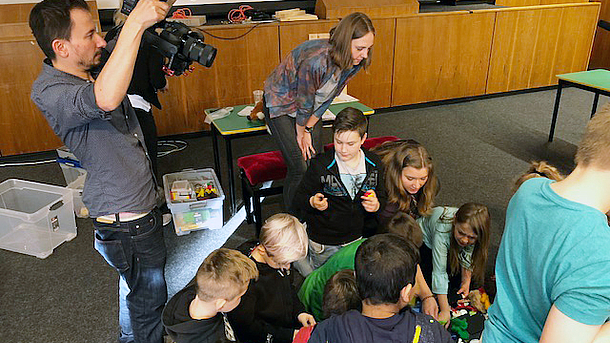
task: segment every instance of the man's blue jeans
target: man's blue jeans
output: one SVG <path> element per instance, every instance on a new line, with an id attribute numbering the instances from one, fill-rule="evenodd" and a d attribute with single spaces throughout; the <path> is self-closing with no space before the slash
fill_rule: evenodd
<path id="1" fill-rule="evenodd" d="M 166 249 L 163 238 L 161 212 L 156 209 L 145 217 L 135 220 L 126 222 L 107 224 L 94 221 L 95 233 L 95 247 L 108 263 L 119 272 L 119 320 L 121 327 L 119 342 L 154 343 L 163 343 L 163 327 L 161 321 L 162 310 L 167 298 L 167 290 L 164 273 L 164 269 L 166 258 Z"/>

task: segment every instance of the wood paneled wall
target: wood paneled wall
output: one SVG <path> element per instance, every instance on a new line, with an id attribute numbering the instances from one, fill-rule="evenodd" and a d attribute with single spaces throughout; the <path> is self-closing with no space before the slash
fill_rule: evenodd
<path id="1" fill-rule="evenodd" d="M 203 111 L 208 108 L 229 106 L 253 102 L 253 90 L 263 89 L 263 82 L 279 62 L 278 31 L 278 24 L 265 24 L 258 26 L 241 38 L 230 40 L 214 38 L 208 34 L 219 37 L 228 38 L 241 36 L 250 30 L 251 26 L 237 28 L 233 27 L 217 27 L 206 29 L 205 43 L 213 46 L 219 50 L 211 69 L 194 63 L 195 71 L 185 77 L 169 77 L 169 91 L 161 95 L 160 99 L 163 106 L 163 111 L 153 110 L 160 135 L 175 134 L 200 131 L 204 129 L 203 120 Z"/>
<path id="2" fill-rule="evenodd" d="M 549 5 L 554 4 L 577 3 L 588 2 L 588 0 L 496 0 L 495 3 L 496 5 L 501 6 L 517 7 L 526 6 Z"/>
<path id="3" fill-rule="evenodd" d="M 316 0 L 315 12 L 319 18 L 330 19 L 336 19 L 341 18 L 354 12 L 365 12 L 372 18 L 382 18 L 395 17 L 418 13 L 419 11 L 419 2 L 416 0 L 377 0 L 373 1 L 369 0 Z"/>
<path id="4" fill-rule="evenodd" d="M 28 24 L 29 14 L 34 4 L 12 4 L 0 6 L 0 100 L 0 155 L 8 155 L 53 149 L 62 145 L 60 139 L 55 135 L 38 109 L 30 99 L 31 86 L 42 69 L 42 62 L 45 57 L 32 35 Z M 95 1 L 87 1 L 97 25 L 99 30 L 99 18 Z"/>
<path id="5" fill-rule="evenodd" d="M 280 54 L 280 58 L 283 59 L 296 47 L 300 44 L 308 40 L 310 34 L 327 34 L 338 22 L 338 20 L 317 20 L 319 21 L 297 22 L 289 22 L 281 23 L 279 29 L 280 34 L 279 38 Z"/>
<path id="6" fill-rule="evenodd" d="M 584 3 L 575 5 L 557 5 L 544 7 L 511 9 L 497 12 L 497 16 L 487 86 L 487 93 L 494 93 L 538 87 L 556 84 L 555 74 L 586 70 L 589 58 L 599 7 L 599 3 Z"/>
<path id="7" fill-rule="evenodd" d="M 610 69 L 610 31 L 598 27 L 595 36 L 591 57 L 589 67 L 591 69 Z M 600 20 L 604 20 L 610 22 L 610 0 L 595 0 L 601 2 L 601 7 L 599 17 Z"/>
<path id="8" fill-rule="evenodd" d="M 392 105 L 393 106 L 484 94 L 494 25 L 495 13 L 479 13 L 456 12 L 452 13 L 437 13 L 397 19 L 394 77 Z"/>
<path id="9" fill-rule="evenodd" d="M 472 96 L 556 84 L 554 74 L 586 70 L 600 3 L 580 3 L 575 4 L 495 9 L 491 10 L 420 14 L 397 18 L 378 18 L 373 20 L 376 30 L 373 63 L 369 69 L 358 74 L 348 85 L 349 92 L 374 108 Z M 219 52 L 211 69 L 198 66 L 190 76 L 169 78 L 169 92 L 161 95 L 162 111 L 154 111 L 160 135 L 194 132 L 205 129 L 202 113 L 204 109 L 252 102 L 252 90 L 263 88 L 263 82 L 284 56 L 313 33 L 327 33 L 337 20 L 263 24 L 250 30 L 252 25 L 206 27 L 205 42 L 216 47 Z M 61 145 L 38 110 L 29 98 L 30 87 L 40 70 L 43 56 L 30 34 L 27 21 L 31 5 L 0 5 L 0 97 L 0 152 L 6 155 L 53 149 Z M 239 39 L 226 40 L 209 36 L 236 37 L 247 34 Z"/>
<path id="10" fill-rule="evenodd" d="M 373 19 L 372 21 L 376 32 L 372 58 L 370 67 L 365 70 L 361 70 L 350 82 L 348 86 L 348 93 L 359 99 L 364 103 L 374 108 L 391 107 L 392 91 L 392 85 L 394 62 L 396 23 L 396 19 Z"/>

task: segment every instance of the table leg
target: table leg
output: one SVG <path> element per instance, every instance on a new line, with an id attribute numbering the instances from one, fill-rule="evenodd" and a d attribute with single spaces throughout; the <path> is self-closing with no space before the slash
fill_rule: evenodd
<path id="1" fill-rule="evenodd" d="M 229 188 L 230 203 L 231 215 L 235 213 L 236 206 L 235 195 L 235 188 L 233 170 L 233 160 L 232 153 L 231 138 L 228 136 L 225 137 L 226 151 L 228 168 Z"/>
<path id="2" fill-rule="evenodd" d="M 593 105 L 591 113 L 591 118 L 593 117 L 596 112 L 598 104 L 600 94 L 596 92 L 594 98 L 594 100 Z"/>
<path id="3" fill-rule="evenodd" d="M 559 80 L 558 85 L 555 102 L 551 126 L 549 135 L 548 142 L 552 142 L 553 140 L 554 132 L 558 114 L 559 106 L 561 96 L 562 86 L 562 82 L 563 81 Z"/>
<path id="4" fill-rule="evenodd" d="M 217 130 L 213 124 L 211 125 L 213 149 L 214 167 L 218 180 L 222 183 L 221 174 L 221 169 L 219 153 L 218 139 L 217 134 Z"/>

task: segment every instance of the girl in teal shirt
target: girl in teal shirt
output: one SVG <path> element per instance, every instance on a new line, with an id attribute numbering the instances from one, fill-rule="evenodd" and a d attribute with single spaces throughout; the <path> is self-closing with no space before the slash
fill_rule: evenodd
<path id="1" fill-rule="evenodd" d="M 474 203 L 466 203 L 459 208 L 449 207 L 434 207 L 429 216 L 421 217 L 417 221 L 421 228 L 424 242 L 420 249 L 421 267 L 424 277 L 437 298 L 440 309 L 438 317 L 439 321 L 446 322 L 450 319 L 450 307 L 448 297 L 450 290 L 465 297 L 469 294 L 471 280 L 473 276 L 477 281 L 482 283 L 488 254 L 490 224 L 491 222 L 488 209 L 485 205 Z M 457 279 L 460 274 L 461 278 Z"/>

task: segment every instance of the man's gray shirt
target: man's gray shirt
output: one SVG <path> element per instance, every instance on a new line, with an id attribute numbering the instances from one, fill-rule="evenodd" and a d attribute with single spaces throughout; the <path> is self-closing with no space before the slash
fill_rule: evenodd
<path id="1" fill-rule="evenodd" d="M 118 108 L 110 112 L 105 112 L 98 107 L 95 99 L 93 83 L 54 68 L 46 59 L 42 71 L 32 86 L 31 98 L 41 111 L 53 130 L 80 161 L 82 166 L 88 171 L 83 192 L 83 201 L 93 218 L 100 216 L 122 212 L 147 212 L 153 209 L 156 203 L 156 188 L 141 129 L 134 111 L 126 96 Z"/>

